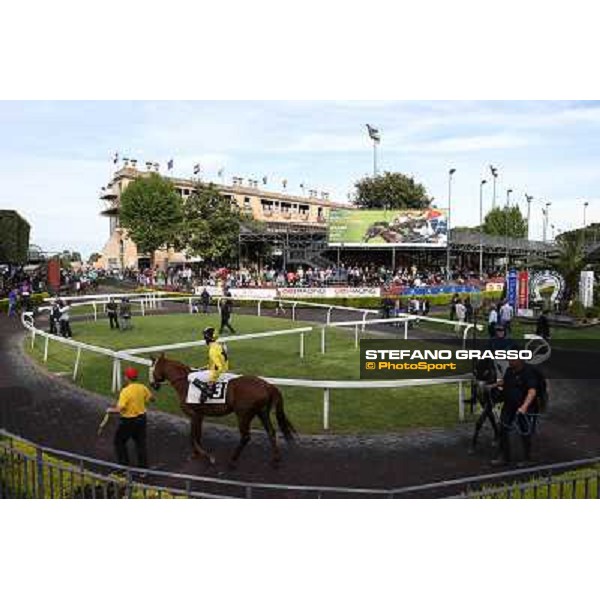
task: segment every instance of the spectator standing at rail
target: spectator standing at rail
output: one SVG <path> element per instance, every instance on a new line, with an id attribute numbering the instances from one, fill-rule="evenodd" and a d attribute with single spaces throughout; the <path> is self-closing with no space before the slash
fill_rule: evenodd
<path id="1" fill-rule="evenodd" d="M 508 303 L 508 298 L 501 307 L 499 316 L 500 318 L 500 322 L 505 328 L 508 334 L 511 330 L 511 323 L 514 313 L 512 306 Z"/>
<path id="2" fill-rule="evenodd" d="M 72 333 L 70 323 L 70 312 L 71 304 L 68 300 L 60 306 L 60 315 L 59 319 L 60 325 L 60 332 L 63 337 L 68 338 L 72 338 Z"/>
<path id="3" fill-rule="evenodd" d="M 121 301 L 119 309 L 119 314 L 121 326 L 121 330 L 129 330 L 132 328 L 131 319 L 131 305 L 128 298 L 124 297 Z"/>
<path id="4" fill-rule="evenodd" d="M 225 293 L 225 298 L 222 304 L 221 309 L 221 321 L 219 333 L 221 335 L 226 327 L 230 332 L 234 334 L 236 333 L 235 331 L 229 322 L 231 317 L 233 306 L 231 295 L 231 291 L 227 290 Z"/>
<path id="5" fill-rule="evenodd" d="M 111 297 L 106 305 L 106 309 L 109 320 L 110 328 L 113 329 L 120 329 L 118 317 L 118 309 L 115 300 Z"/>
<path id="6" fill-rule="evenodd" d="M 9 292 L 8 299 L 8 318 L 14 315 L 17 316 L 18 314 L 17 308 L 18 298 L 18 293 L 16 288 L 14 288 Z"/>
<path id="7" fill-rule="evenodd" d="M 425 297 L 422 301 L 421 305 L 422 315 L 426 317 L 429 313 L 430 309 L 430 301 L 426 298 Z"/>
<path id="8" fill-rule="evenodd" d="M 138 370 L 129 366 L 124 372 L 127 382 L 120 392 L 117 406 L 106 409 L 108 413 L 116 413 L 120 415 L 119 424 L 113 440 L 118 462 L 126 466 L 130 465 L 127 445 L 128 439 L 133 439 L 136 447 L 138 468 L 147 468 L 147 438 L 146 431 L 147 427 L 146 410 L 147 404 L 155 399 L 150 390 L 144 385 L 137 382 L 138 376 Z"/>
<path id="9" fill-rule="evenodd" d="M 277 317 L 280 313 L 285 316 L 285 309 L 281 299 L 281 294 L 279 289 L 276 289 L 275 297 L 276 301 L 275 314 Z"/>
<path id="10" fill-rule="evenodd" d="M 546 308 L 540 315 L 537 321 L 536 326 L 536 335 L 543 337 L 545 340 L 549 340 L 551 336 L 550 331 L 550 325 L 547 316 L 549 312 Z"/>
<path id="11" fill-rule="evenodd" d="M 498 313 L 496 305 L 493 304 L 489 313 L 488 318 L 488 330 L 490 338 L 494 338 L 496 334 L 496 327 L 498 323 Z"/>
<path id="12" fill-rule="evenodd" d="M 203 314 L 207 314 L 209 312 L 210 296 L 209 292 L 207 291 L 206 287 L 204 287 L 202 292 L 200 295 L 202 307 L 202 310 Z"/>
<path id="13" fill-rule="evenodd" d="M 455 312 L 457 323 L 455 327 L 455 333 L 460 334 L 462 329 L 461 324 L 465 322 L 467 311 L 465 306 L 460 298 L 458 298 L 455 307 Z"/>
<path id="14" fill-rule="evenodd" d="M 473 306 L 471 303 L 470 297 L 465 297 L 464 301 L 465 313 L 465 320 L 468 324 L 469 323 L 473 322 Z"/>
<path id="15" fill-rule="evenodd" d="M 454 320 L 456 317 L 456 305 L 460 300 L 458 293 L 455 293 L 452 297 L 450 305 L 450 320 Z"/>

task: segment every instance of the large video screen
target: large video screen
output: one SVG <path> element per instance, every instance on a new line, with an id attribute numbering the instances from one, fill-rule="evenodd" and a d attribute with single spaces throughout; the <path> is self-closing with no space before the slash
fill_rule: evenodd
<path id="1" fill-rule="evenodd" d="M 443 209 L 372 210 L 332 209 L 329 216 L 328 245 L 333 246 L 345 246 L 350 247 L 373 246 L 440 247 L 447 247 L 447 211 Z"/>

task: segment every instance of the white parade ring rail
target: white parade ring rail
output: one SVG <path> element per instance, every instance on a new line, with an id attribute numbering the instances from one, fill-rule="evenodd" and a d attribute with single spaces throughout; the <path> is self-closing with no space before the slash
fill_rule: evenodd
<path id="1" fill-rule="evenodd" d="M 330 390 L 335 389 L 347 389 L 402 388 L 454 384 L 458 384 L 458 405 L 459 419 L 464 421 L 464 383 L 472 382 L 472 374 L 438 379 L 394 380 L 379 381 L 373 380 L 364 381 L 356 380 L 314 380 L 260 377 L 268 382 L 283 387 L 299 387 L 323 389 L 323 428 L 328 431 L 330 423 Z M 187 343 L 117 351 L 50 334 L 35 327 L 32 313 L 23 313 L 21 319 L 23 326 L 31 333 L 33 346 L 37 335 L 45 338 L 44 362 L 47 362 L 49 339 L 78 349 L 73 372 L 73 380 L 76 379 L 82 350 L 84 350 L 113 358 L 112 383 L 112 392 L 116 393 L 121 387 L 121 360 L 151 367 L 152 361 L 135 355 L 134 352 L 159 351 L 167 348 L 197 346 L 205 343 L 201 341 Z M 408 315 L 395 319 L 379 319 L 366 322 L 366 315 L 377 311 L 316 304 L 308 302 L 281 300 L 285 302 L 328 308 L 327 324 L 322 328 L 323 332 L 327 326 L 344 326 L 377 322 L 391 323 L 424 318 L 433 321 L 444 321 L 456 326 L 456 322 L 438 319 Z M 224 341 L 230 341 L 299 333 L 302 341 L 305 333 L 313 329 L 313 327 L 220 338 Z M 330 314 L 333 309 L 349 310 L 363 313 L 363 320 L 355 322 L 330 323 Z M 172 300 L 179 301 L 186 300 L 185 295 L 171 298 L 161 296 L 159 301 Z M 117 297 L 117 294 L 106 294 L 106 302 L 96 302 L 104 305 L 110 297 Z M 84 301 L 73 305 L 85 304 L 85 295 L 73 298 Z M 151 299 L 142 293 L 140 300 L 144 302 Z M 45 306 L 40 309 L 49 311 L 50 307 Z M 303 340 L 300 348 L 303 355 Z M 243 299 L 263 301 L 263 299 Z"/>

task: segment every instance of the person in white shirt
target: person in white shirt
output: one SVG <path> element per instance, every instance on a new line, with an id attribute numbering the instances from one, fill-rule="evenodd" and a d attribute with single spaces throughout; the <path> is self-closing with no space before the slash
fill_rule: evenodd
<path id="1" fill-rule="evenodd" d="M 506 301 L 500 309 L 500 323 L 505 327 L 507 334 L 510 333 L 511 322 L 514 312 L 512 306 Z"/>
<path id="2" fill-rule="evenodd" d="M 455 327 L 455 331 L 457 334 L 461 332 L 462 326 L 461 328 L 461 323 L 464 323 L 466 318 L 466 308 L 463 303 L 463 301 L 459 299 L 455 306 L 455 313 L 458 321 Z"/>
<path id="3" fill-rule="evenodd" d="M 488 318 L 488 329 L 490 337 L 491 338 L 495 337 L 495 329 L 498 322 L 498 313 L 495 305 L 492 305 Z"/>

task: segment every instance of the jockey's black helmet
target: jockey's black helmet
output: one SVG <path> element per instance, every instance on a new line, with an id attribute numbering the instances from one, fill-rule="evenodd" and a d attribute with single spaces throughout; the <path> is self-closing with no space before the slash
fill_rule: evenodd
<path id="1" fill-rule="evenodd" d="M 203 336 L 206 340 L 206 338 L 210 338 L 212 341 L 214 338 L 215 331 L 214 327 L 206 327 L 203 331 Z"/>

